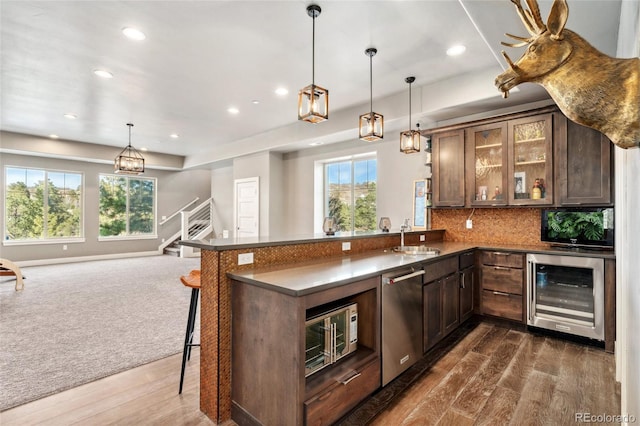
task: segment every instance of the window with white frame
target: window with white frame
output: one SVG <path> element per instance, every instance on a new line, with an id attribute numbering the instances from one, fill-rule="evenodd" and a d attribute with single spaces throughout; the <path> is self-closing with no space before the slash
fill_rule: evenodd
<path id="1" fill-rule="evenodd" d="M 5 220 L 4 239 L 5 243 L 16 242 L 38 242 L 83 239 L 83 173 L 7 166 L 5 170 Z"/>
<path id="2" fill-rule="evenodd" d="M 377 213 L 376 207 L 377 160 L 374 153 L 367 155 L 325 162 L 324 167 L 324 182 L 325 216 L 334 218 L 341 231 L 368 231 L 377 229 L 376 218 Z"/>
<path id="3" fill-rule="evenodd" d="M 154 237 L 156 234 L 155 221 L 156 178 L 147 178 L 100 174 L 99 179 L 99 234 L 101 239 L 113 237 L 124 238 Z"/>

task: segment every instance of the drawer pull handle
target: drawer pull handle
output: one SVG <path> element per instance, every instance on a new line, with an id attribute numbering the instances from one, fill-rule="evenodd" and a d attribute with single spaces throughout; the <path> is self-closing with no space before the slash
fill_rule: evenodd
<path id="1" fill-rule="evenodd" d="M 500 256 L 510 256 L 511 254 L 512 253 L 504 252 L 499 252 L 497 251 L 492 253 L 495 255 Z"/>
<path id="2" fill-rule="evenodd" d="M 508 271 L 512 268 L 505 267 L 495 266 L 494 269 L 496 270 L 507 271 Z"/>
<path id="3" fill-rule="evenodd" d="M 501 292 L 497 291 L 493 291 L 493 294 L 496 295 L 503 296 L 507 296 L 507 297 L 511 295 L 508 293 Z"/>
<path id="4" fill-rule="evenodd" d="M 356 371 L 353 371 L 353 374 L 349 376 L 346 378 L 340 380 L 340 382 L 344 385 L 346 385 L 355 379 L 361 376 L 361 373 Z"/>

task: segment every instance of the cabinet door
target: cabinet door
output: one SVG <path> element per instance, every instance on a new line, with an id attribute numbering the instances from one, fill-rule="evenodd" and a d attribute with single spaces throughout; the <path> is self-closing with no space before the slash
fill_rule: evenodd
<path id="1" fill-rule="evenodd" d="M 559 116 L 559 120 L 562 124 L 566 124 L 566 134 L 559 138 L 555 152 L 557 180 L 557 188 L 559 195 L 559 204 L 565 206 L 596 205 L 612 205 L 613 201 L 612 190 L 612 153 L 613 145 L 608 138 L 597 131 L 577 124 L 563 116 Z"/>
<path id="2" fill-rule="evenodd" d="M 433 184 L 433 205 L 436 207 L 461 207 L 465 205 L 464 183 L 464 130 L 458 130 L 454 131 L 432 134 L 433 166 L 432 176 Z"/>
<path id="3" fill-rule="evenodd" d="M 466 171 L 466 187 L 467 205 L 476 206 L 502 206 L 507 204 L 506 190 L 507 186 L 507 163 L 508 159 L 507 130 L 506 121 L 491 124 L 473 127 L 466 130 Z"/>
<path id="4" fill-rule="evenodd" d="M 552 147 L 553 123 L 552 114 L 543 114 L 509 121 L 509 170 L 508 174 L 509 182 L 508 186 L 509 204 L 514 205 L 549 205 L 553 203 L 553 186 Z"/>
<path id="5" fill-rule="evenodd" d="M 457 327 L 459 323 L 459 277 L 457 272 L 442 279 L 442 306 L 443 336 L 447 335 Z"/>
<path id="6" fill-rule="evenodd" d="M 473 312 L 474 276 L 474 266 L 463 269 L 460 273 L 460 323 L 472 316 Z"/>
<path id="7" fill-rule="evenodd" d="M 442 310 L 442 280 L 435 280 L 423 286 L 423 348 L 425 352 L 442 339 L 443 335 Z"/>

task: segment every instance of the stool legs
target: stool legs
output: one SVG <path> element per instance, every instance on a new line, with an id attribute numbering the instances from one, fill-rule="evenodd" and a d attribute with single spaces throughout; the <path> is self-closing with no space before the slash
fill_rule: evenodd
<path id="1" fill-rule="evenodd" d="M 180 382 L 179 391 L 180 395 L 182 392 L 184 378 L 184 374 L 187 360 L 190 360 L 191 350 L 192 346 L 201 346 L 198 344 L 193 344 L 193 336 L 195 324 L 198 300 L 199 293 L 199 289 L 193 287 L 192 290 L 190 305 L 188 319 L 186 330 L 182 361 Z"/>

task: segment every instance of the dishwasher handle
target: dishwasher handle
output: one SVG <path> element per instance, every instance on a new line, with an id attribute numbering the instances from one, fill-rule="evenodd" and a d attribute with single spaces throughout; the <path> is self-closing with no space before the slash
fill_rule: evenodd
<path id="1" fill-rule="evenodd" d="M 424 275 L 425 271 L 422 269 L 419 270 L 405 275 L 403 275 L 396 277 L 383 277 L 383 284 L 392 285 L 401 281 L 403 281 L 417 276 Z"/>

